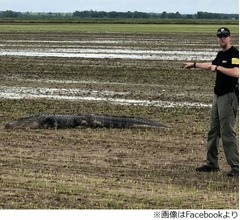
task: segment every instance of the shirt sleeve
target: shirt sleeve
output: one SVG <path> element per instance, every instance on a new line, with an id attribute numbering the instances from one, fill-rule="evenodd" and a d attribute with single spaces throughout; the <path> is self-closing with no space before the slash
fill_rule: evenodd
<path id="1" fill-rule="evenodd" d="M 231 65 L 234 67 L 239 67 L 239 55 L 238 50 L 236 54 L 235 52 L 233 56 L 231 59 Z"/>

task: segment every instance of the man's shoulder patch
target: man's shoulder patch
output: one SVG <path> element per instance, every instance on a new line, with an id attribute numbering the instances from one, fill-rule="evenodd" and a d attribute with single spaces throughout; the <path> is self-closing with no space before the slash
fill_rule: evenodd
<path id="1" fill-rule="evenodd" d="M 237 58 L 232 58 L 231 62 L 232 62 L 233 65 L 239 65 L 239 59 Z"/>

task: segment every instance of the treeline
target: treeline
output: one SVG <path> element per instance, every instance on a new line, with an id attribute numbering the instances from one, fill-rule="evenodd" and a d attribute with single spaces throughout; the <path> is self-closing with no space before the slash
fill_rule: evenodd
<path id="1" fill-rule="evenodd" d="M 232 19 L 239 19 L 239 15 L 237 14 L 228 14 L 216 13 L 202 12 L 200 11 L 195 14 L 180 14 L 179 12 L 173 13 L 168 13 L 165 11 L 161 13 L 152 13 L 140 12 L 136 11 L 132 12 L 128 11 L 129 12 L 119 12 L 113 11 L 109 12 L 101 11 L 74 11 L 72 15 L 73 17 L 88 18 L 148 18 L 175 19 L 173 18 L 182 19 Z"/>
<path id="2" fill-rule="evenodd" d="M 29 19 L 36 18 L 67 18 L 72 17 L 73 13 L 54 13 L 50 12 L 46 13 L 42 12 L 16 12 L 11 10 L 7 10 L 5 11 L 0 11 L 0 18 L 31 18 Z"/>
<path id="3" fill-rule="evenodd" d="M 122 12 L 110 11 L 112 12 L 98 11 L 89 10 L 81 11 L 76 11 L 72 13 L 56 13 L 50 12 L 46 13 L 42 12 L 37 13 L 29 12 L 16 12 L 11 10 L 8 10 L 4 11 L 0 11 L 0 18 L 145 18 L 143 19 L 149 18 L 172 19 L 176 18 L 177 19 L 223 19 L 238 20 L 240 15 L 236 14 L 213 13 L 208 12 L 204 12 L 200 11 L 195 14 L 180 14 L 179 12 L 173 13 L 168 13 L 165 11 L 161 13 L 150 13 L 134 11 L 134 12 L 129 11 L 127 12 Z"/>

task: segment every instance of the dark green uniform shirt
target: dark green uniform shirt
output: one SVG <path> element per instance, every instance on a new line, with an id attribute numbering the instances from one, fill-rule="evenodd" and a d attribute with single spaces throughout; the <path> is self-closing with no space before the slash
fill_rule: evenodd
<path id="1" fill-rule="evenodd" d="M 213 65 L 221 66 L 226 68 L 230 68 L 239 67 L 239 52 L 236 48 L 232 46 L 231 48 L 225 51 L 219 51 L 216 57 L 212 62 Z M 238 83 L 238 78 L 227 76 L 226 74 L 222 73 L 219 71 L 217 71 L 216 75 L 216 79 L 215 84 L 214 91 L 216 95 L 221 96 L 227 93 L 235 91 L 235 88 Z"/>

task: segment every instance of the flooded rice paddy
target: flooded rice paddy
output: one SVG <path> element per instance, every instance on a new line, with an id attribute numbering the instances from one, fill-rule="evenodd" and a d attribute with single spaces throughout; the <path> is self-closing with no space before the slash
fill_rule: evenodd
<path id="1" fill-rule="evenodd" d="M 181 44 L 180 49 L 178 44 L 175 49 L 171 48 L 170 50 L 166 45 L 158 49 L 154 49 L 150 50 L 145 48 L 137 49 L 132 47 L 138 44 L 138 41 L 130 40 L 110 40 L 101 39 L 97 40 L 67 41 L 44 41 L 22 40 L 18 41 L 12 40 L 1 41 L 0 48 L 0 55 L 5 56 L 20 56 L 53 57 L 66 57 L 89 58 L 103 58 L 138 59 L 165 60 L 212 60 L 216 53 L 216 49 L 214 50 L 207 48 L 193 49 L 195 50 L 190 51 L 186 49 L 187 47 L 196 45 L 197 42 L 193 44 L 192 43 L 188 44 Z M 143 45 L 154 45 L 157 40 L 155 39 L 147 39 L 139 41 Z M 181 46 L 187 46 L 184 48 Z"/>
<path id="2" fill-rule="evenodd" d="M 190 36 L 189 39 L 180 35 L 178 40 L 172 34 L 167 34 L 159 36 L 151 35 L 138 35 L 135 37 L 131 35 L 119 36 L 112 34 L 95 34 L 87 36 L 77 36 L 75 35 L 71 37 L 64 35 L 57 36 L 52 33 L 48 37 L 43 35 L 38 36 L 32 33 L 24 35 L 22 32 L 16 37 L 20 39 L 4 37 L 0 40 L 0 57 L 17 57 L 16 60 L 20 57 L 25 58 L 33 57 L 38 60 L 42 58 L 46 59 L 57 58 L 80 59 L 113 60 L 111 61 L 122 59 L 121 63 L 132 60 L 132 63 L 137 62 L 157 61 L 173 63 L 174 62 L 193 61 L 197 60 L 201 61 L 208 60 L 212 60 L 218 50 L 215 45 L 215 41 L 211 41 L 206 44 L 203 39 L 195 36 Z M 108 101 L 119 104 L 154 105 L 166 107 L 183 106 L 193 107 L 198 106 L 205 107 L 209 107 L 209 103 L 193 102 L 180 102 L 157 100 L 152 101 L 145 99 L 136 99 L 132 97 L 128 99 L 119 97 L 123 94 L 109 90 L 105 91 L 97 91 L 85 89 L 79 89 L 75 90 L 67 88 L 56 89 L 52 88 L 19 87 L 15 85 L 13 86 L 0 86 L 0 97 L 6 99 L 41 98 L 50 99 L 83 100 Z M 99 83 L 107 85 L 110 82 L 103 80 Z M 30 76 L 32 71 L 28 68 L 29 74 Z M 28 63 L 28 65 L 36 65 L 33 63 Z M 113 97 L 118 95 L 118 99 Z M 23 62 L 23 65 L 27 64 Z"/>
<path id="3" fill-rule="evenodd" d="M 216 39 L 209 34 L 198 35 L 189 33 L 164 33 L 140 34 L 110 33 L 46 32 L 22 32 L 18 31 L 4 32 L 0 30 L 0 133 L 1 174 L 0 207 L 5 209 L 154 209 L 239 209 L 239 186 L 238 179 L 230 179 L 225 175 L 229 170 L 221 146 L 219 152 L 219 164 L 222 172 L 210 174 L 195 173 L 195 167 L 200 165 L 205 158 L 205 144 L 209 121 L 211 103 L 215 78 L 215 73 L 195 69 L 187 70 L 182 68 L 183 61 L 212 59 L 218 50 Z M 170 126 L 166 129 L 151 129 L 145 128 L 119 129 L 85 128 L 60 130 L 50 129 L 24 130 L 8 130 L 3 128 L 7 122 L 31 115 L 52 114 L 76 114 L 76 113 L 99 114 L 147 118 Z"/>

